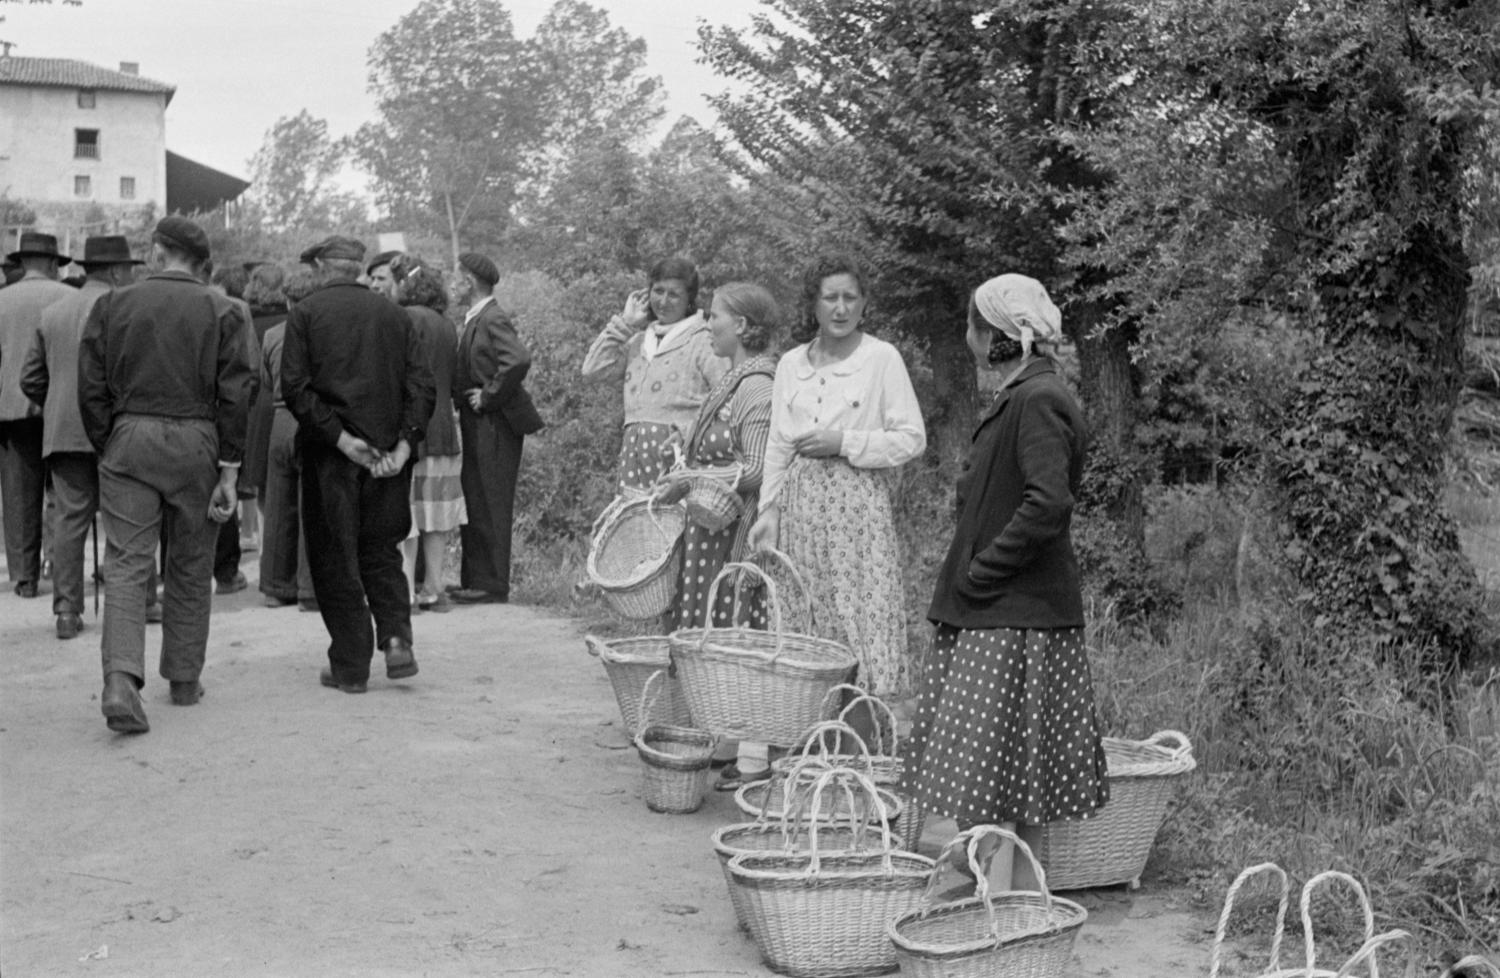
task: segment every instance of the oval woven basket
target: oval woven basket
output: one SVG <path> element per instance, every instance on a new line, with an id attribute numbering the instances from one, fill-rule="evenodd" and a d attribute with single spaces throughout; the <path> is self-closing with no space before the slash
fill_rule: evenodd
<path id="1" fill-rule="evenodd" d="M 928 882 L 920 909 L 889 922 L 888 933 L 898 957 L 902 974 L 916 978 L 1057 978 L 1068 969 L 1077 935 L 1088 915 L 1081 905 L 1051 895 L 1046 876 L 1030 849 L 1016 835 L 996 826 L 983 825 L 961 833 L 945 847 Z M 992 895 L 977 851 L 979 840 L 989 835 L 1011 842 L 1031 864 L 1038 880 L 1038 891 L 1013 891 Z M 976 881 L 976 896 L 944 904 L 933 904 L 933 896 L 942 868 L 959 847 L 967 851 L 970 869 Z"/>
<path id="2" fill-rule="evenodd" d="M 1155 838 L 1165 818 L 1166 807 L 1181 778 L 1196 767 L 1188 737 L 1176 731 L 1160 731 L 1144 742 L 1105 737 L 1103 741 L 1107 761 L 1110 798 L 1105 806 L 1086 819 L 1048 823 L 1040 829 L 1037 854 L 1054 889 L 1065 890 L 1138 883 Z"/>
<path id="3" fill-rule="evenodd" d="M 712 844 L 721 866 L 730 900 L 740 929 L 749 931 L 748 919 L 744 901 L 728 870 L 729 861 L 735 856 L 746 854 L 781 853 L 791 855 L 806 852 L 810 843 L 805 824 L 794 820 L 786 822 L 764 819 L 753 822 L 729 824 L 718 829 L 712 835 Z M 825 852 L 842 852 L 866 849 L 859 827 L 851 825 L 825 825 L 820 828 L 820 840 Z"/>
<path id="4" fill-rule="evenodd" d="M 631 498 L 617 497 L 597 520 L 587 560 L 587 571 L 590 578 L 600 589 L 607 603 L 624 618 L 647 619 L 659 615 L 670 606 L 676 591 L 681 556 L 679 544 L 686 521 L 685 508 L 679 504 L 660 504 L 647 497 Z"/>
<path id="5" fill-rule="evenodd" d="M 778 746 L 795 745 L 812 725 L 830 717 L 837 704 L 828 702 L 827 691 L 851 677 L 858 664 L 855 655 L 839 642 L 783 631 L 780 604 L 774 583 L 760 569 L 749 563 L 728 563 L 712 582 L 706 608 L 716 607 L 720 585 L 731 578 L 750 574 L 763 581 L 772 628 L 769 632 L 739 626 L 681 629 L 670 636 L 670 653 L 696 724 L 726 739 L 747 740 Z"/>
<path id="6" fill-rule="evenodd" d="M 640 727 L 639 706 L 646 682 L 653 673 L 670 668 L 668 636 L 649 636 L 603 639 L 587 634 L 585 644 L 589 653 L 601 661 L 611 684 L 621 715 L 624 730 L 628 736 Z M 664 723 L 686 727 L 693 727 L 691 714 L 679 680 L 668 675 L 654 714 Z"/>

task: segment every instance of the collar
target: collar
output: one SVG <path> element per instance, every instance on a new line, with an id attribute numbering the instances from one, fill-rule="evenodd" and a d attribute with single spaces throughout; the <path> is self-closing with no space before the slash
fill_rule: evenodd
<path id="1" fill-rule="evenodd" d="M 841 360 L 822 368 L 814 367 L 809 357 L 812 341 L 797 348 L 788 356 L 793 358 L 792 365 L 797 380 L 808 380 L 821 370 L 825 370 L 837 376 L 847 376 L 858 372 L 871 357 L 878 341 L 867 334 L 861 333 L 860 342 L 850 355 Z"/>
<path id="2" fill-rule="evenodd" d="M 166 269 L 151 273 L 147 278 L 156 279 L 169 279 L 188 282 L 201 285 L 203 284 L 200 279 L 188 272 L 176 269 Z"/>
<path id="3" fill-rule="evenodd" d="M 1056 373 L 1056 366 L 1048 356 L 1038 356 L 1032 362 L 1028 363 L 1018 376 L 995 395 L 991 403 L 982 413 L 980 420 L 981 425 L 998 414 L 1021 384 L 1037 376 Z"/>
<path id="4" fill-rule="evenodd" d="M 653 323 L 649 325 L 643 334 L 642 353 L 647 360 L 681 346 L 699 327 L 707 329 L 707 321 L 700 310 L 671 326 L 664 335 L 657 337 Z"/>
<path id="5" fill-rule="evenodd" d="M 488 305 L 494 303 L 494 296 L 491 294 L 486 296 L 469 308 L 465 315 L 465 325 L 477 318 L 484 308 Z"/>

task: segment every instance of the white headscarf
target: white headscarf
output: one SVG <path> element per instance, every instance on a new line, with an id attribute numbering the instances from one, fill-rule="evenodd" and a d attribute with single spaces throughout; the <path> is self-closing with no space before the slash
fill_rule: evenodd
<path id="1" fill-rule="evenodd" d="M 976 289 L 974 295 L 975 308 L 987 323 L 1004 334 L 1021 342 L 1025 356 L 1030 357 L 1034 340 L 1055 341 L 1061 334 L 1061 314 L 1039 281 L 1020 274 L 1006 274 L 989 279 Z"/>

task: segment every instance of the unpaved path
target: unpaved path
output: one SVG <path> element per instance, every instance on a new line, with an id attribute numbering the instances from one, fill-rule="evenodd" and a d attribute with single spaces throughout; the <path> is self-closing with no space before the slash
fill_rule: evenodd
<path id="1" fill-rule="evenodd" d="M 326 641 L 317 615 L 261 608 L 255 590 L 216 599 L 203 703 L 190 709 L 170 706 L 164 681 L 152 678 L 144 691 L 152 731 L 140 737 L 111 734 L 98 713 L 98 622 L 69 643 L 54 639 L 48 598 L 22 602 L 6 587 L 0 595 L 0 964 L 5 978 L 41 976 L 396 976 L 525 975 L 631 976 L 768 974 L 749 939 L 737 932 L 709 836 L 716 826 L 741 819 L 730 795 L 715 795 L 693 816 L 654 815 L 640 802 L 638 759 L 623 744 L 610 685 L 572 622 L 521 606 L 483 606 L 415 619 L 420 676 L 398 685 L 377 677 L 363 697 L 323 689 L 316 680 Z M 1170 893 L 1113 890 L 1081 897 L 1092 913 L 1077 944 L 1079 975 L 1145 978 L 1206 972 L 1208 922 Z M 952 825 L 930 824 L 922 848 L 934 853 Z M 148 665 L 154 671 L 158 629 L 148 632 Z"/>

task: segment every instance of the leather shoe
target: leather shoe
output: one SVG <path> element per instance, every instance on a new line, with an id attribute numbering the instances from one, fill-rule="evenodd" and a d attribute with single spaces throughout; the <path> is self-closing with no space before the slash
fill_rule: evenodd
<path id="1" fill-rule="evenodd" d="M 465 604 L 508 603 L 508 595 L 484 590 L 464 588 L 450 593 L 450 598 L 457 603 Z"/>
<path id="2" fill-rule="evenodd" d="M 408 678 L 418 673 L 418 667 L 410 643 L 400 638 L 391 638 L 382 646 L 386 659 L 386 671 L 388 678 L 393 680 Z"/>
<path id="3" fill-rule="evenodd" d="M 20 581 L 15 584 L 13 588 L 14 593 L 20 597 L 25 598 L 34 598 L 38 596 L 38 587 L 35 581 Z"/>
<path id="4" fill-rule="evenodd" d="M 306 598 L 304 599 L 299 599 L 297 603 L 300 612 L 315 613 L 320 611 L 320 607 L 318 601 L 314 598 Z"/>
<path id="5" fill-rule="evenodd" d="M 195 705 L 204 694 L 205 690 L 200 681 L 170 681 L 170 695 L 171 701 L 174 705 L 183 706 Z"/>
<path id="6" fill-rule="evenodd" d="M 76 637 L 83 628 L 83 623 L 80 615 L 76 613 L 67 612 L 56 615 L 56 634 L 59 639 L 70 639 Z"/>
<path id="7" fill-rule="evenodd" d="M 109 729 L 121 733 L 144 733 L 149 731 L 149 724 L 133 677 L 126 672 L 112 671 L 106 675 L 101 701 L 101 709 Z"/>
<path id="8" fill-rule="evenodd" d="M 325 667 L 321 670 L 319 679 L 321 684 L 326 687 L 338 689 L 343 692 L 351 694 L 365 693 L 367 689 L 367 682 L 340 682 L 333 675 L 330 669 Z"/>
<path id="9" fill-rule="evenodd" d="M 230 580 L 217 582 L 216 590 L 216 594 L 223 595 L 235 593 L 245 589 L 248 585 L 247 579 L 243 572 L 237 570 L 234 577 Z"/>
<path id="10" fill-rule="evenodd" d="M 144 616 L 147 623 L 160 624 L 163 619 L 162 604 L 158 601 L 146 604 Z"/>
<path id="11" fill-rule="evenodd" d="M 279 608 L 297 604 L 297 598 L 289 598 L 272 595 L 266 595 L 262 601 L 263 606 L 269 608 Z"/>

